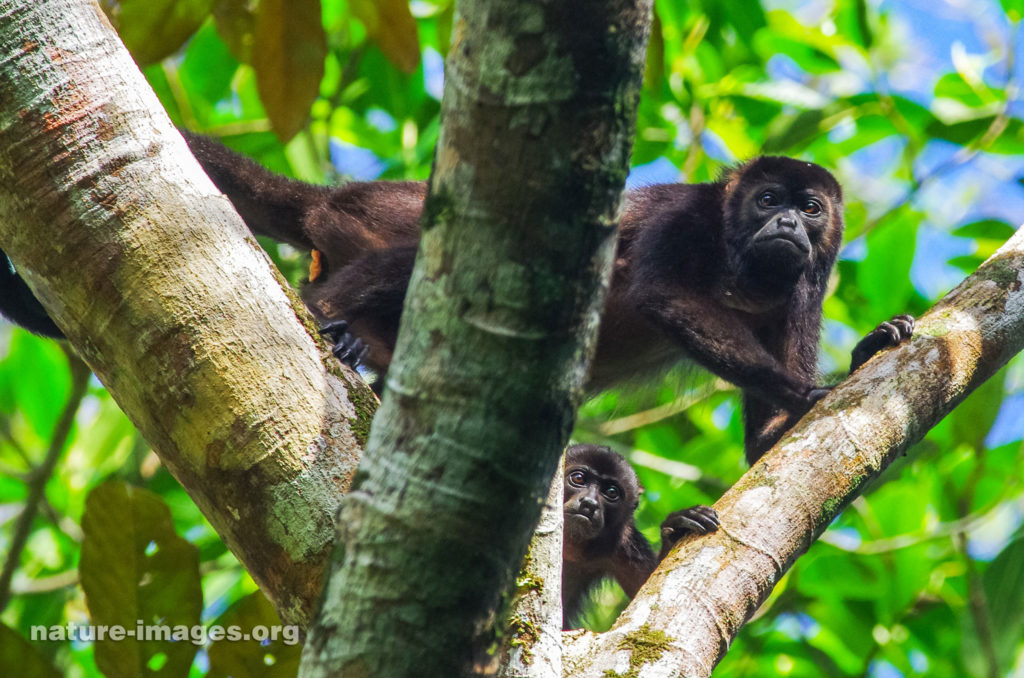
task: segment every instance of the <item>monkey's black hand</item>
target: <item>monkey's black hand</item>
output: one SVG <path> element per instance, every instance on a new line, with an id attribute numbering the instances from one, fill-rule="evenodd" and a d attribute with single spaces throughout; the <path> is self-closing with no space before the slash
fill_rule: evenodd
<path id="1" fill-rule="evenodd" d="M 898 315 L 887 321 L 883 322 L 865 336 L 855 347 L 852 352 L 850 372 L 852 373 L 878 352 L 886 348 L 897 346 L 911 337 L 913 332 L 915 320 L 911 315 Z"/>
<path id="2" fill-rule="evenodd" d="M 320 334 L 329 338 L 333 344 L 332 353 L 343 363 L 354 369 L 358 366 L 367 353 L 369 348 L 362 340 L 348 332 L 348 321 L 341 320 L 330 322 L 319 329 Z"/>
<path id="3" fill-rule="evenodd" d="M 706 534 L 717 531 L 720 524 L 718 514 L 713 508 L 702 505 L 699 505 L 670 513 L 663 522 L 661 526 L 661 557 L 665 556 L 672 547 L 683 537 L 690 534 Z"/>

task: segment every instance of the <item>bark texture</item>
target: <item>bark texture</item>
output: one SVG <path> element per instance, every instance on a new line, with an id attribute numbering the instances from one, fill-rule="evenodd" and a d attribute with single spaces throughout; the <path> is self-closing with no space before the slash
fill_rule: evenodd
<path id="1" fill-rule="evenodd" d="M 308 625 L 333 535 L 333 511 L 350 482 L 375 401 L 358 377 L 344 372 L 315 339 L 304 308 L 287 289 L 228 202 L 207 179 L 97 5 L 87 0 L 8 0 L 0 4 L 0 245 L 7 252 L 73 344 L 275 605 L 286 622 Z"/>
<path id="2" fill-rule="evenodd" d="M 588 354 L 592 347 L 615 241 L 615 226 L 633 138 L 650 13 L 646 0 L 481 0 L 458 5 L 446 74 L 441 133 L 425 209 L 422 239 L 383 400 L 353 491 L 344 499 L 339 540 L 321 612 L 305 648 L 303 675 L 446 676 L 494 672 L 495 627 L 502 621 L 502 599 L 518 569 L 576 414 Z"/>
<path id="3" fill-rule="evenodd" d="M 708 677 L 741 627 L 750 618 L 792 564 L 863 489 L 979 385 L 992 376 L 1024 346 L 1024 233 L 1022 229 L 963 283 L 917 322 L 914 339 L 907 345 L 872 359 L 820 403 L 714 505 L 723 522 L 718 533 L 687 541 L 669 555 L 608 633 L 567 636 L 565 663 L 567 677 L 593 677 L 615 675 Z"/>

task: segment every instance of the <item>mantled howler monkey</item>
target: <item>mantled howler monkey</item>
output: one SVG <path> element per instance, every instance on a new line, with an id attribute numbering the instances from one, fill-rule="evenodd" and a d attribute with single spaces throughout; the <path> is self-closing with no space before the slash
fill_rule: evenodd
<path id="1" fill-rule="evenodd" d="M 753 463 L 828 390 L 815 382 L 823 297 L 843 234 L 841 187 L 828 171 L 811 163 L 783 157 L 760 157 L 729 171 L 716 183 L 654 185 L 629 192 L 620 226 L 615 266 L 588 383 L 591 391 L 689 359 L 743 389 L 747 459 Z M 390 363 L 403 301 L 416 253 L 425 185 L 417 182 L 356 182 L 336 188 L 318 187 L 278 176 L 208 138 L 184 132 L 191 149 L 216 186 L 227 195 L 253 231 L 313 252 L 310 282 L 302 291 L 305 302 L 334 338 L 338 356 L 351 364 L 360 360 L 382 375 Z M 50 320 L 10 271 L 0 291 L 0 312 L 41 334 L 60 336 Z M 902 315 L 872 331 L 854 350 L 853 369 L 883 347 L 896 345 L 911 335 L 914 320 Z"/>
<path id="2" fill-rule="evenodd" d="M 572 628 L 590 591 L 604 578 L 613 577 L 631 599 L 677 541 L 687 534 L 704 534 L 716 531 L 719 526 L 718 514 L 708 506 L 696 506 L 669 514 L 662 524 L 660 553 L 656 556 L 649 542 L 638 530 L 633 516 L 639 501 L 640 486 L 636 474 L 626 460 L 608 448 L 594 445 L 573 445 L 566 452 L 564 483 L 564 524 L 562 580 L 563 628 Z"/>

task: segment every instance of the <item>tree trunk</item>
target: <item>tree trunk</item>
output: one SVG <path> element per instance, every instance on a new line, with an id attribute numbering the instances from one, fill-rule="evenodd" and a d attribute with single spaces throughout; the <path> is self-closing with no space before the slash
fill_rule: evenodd
<path id="1" fill-rule="evenodd" d="M 96 5 L 88 0 L 8 0 L 0 12 L 0 243 L 76 348 L 288 622 L 308 625 L 334 531 L 332 515 L 354 472 L 363 433 L 377 403 L 359 378 L 341 368 L 315 337 L 307 312 L 284 285 L 229 203 L 208 180 L 165 115 L 158 100 Z"/>
<path id="2" fill-rule="evenodd" d="M 573 423 L 615 247 L 615 226 L 632 143 L 650 13 L 649 3 L 631 0 L 482 0 L 458 5 L 452 48 L 447 61 L 441 132 L 424 217 L 423 234 L 386 389 L 354 487 L 343 503 L 339 541 L 320 614 L 305 649 L 303 675 L 450 676 L 495 670 L 490 650 L 503 613 L 500 603 L 518 568 Z"/>

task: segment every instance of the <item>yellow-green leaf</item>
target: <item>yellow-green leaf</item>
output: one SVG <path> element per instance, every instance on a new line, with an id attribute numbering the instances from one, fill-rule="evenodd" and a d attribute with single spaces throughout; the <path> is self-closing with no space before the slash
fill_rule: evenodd
<path id="1" fill-rule="evenodd" d="M 386 57 L 395 67 L 404 72 L 411 73 L 419 64 L 420 48 L 416 24 L 409 7 L 408 0 L 352 0 L 351 7 L 353 14 L 363 22 L 369 34 L 378 45 Z"/>
<path id="2" fill-rule="evenodd" d="M 100 3 L 139 66 L 144 66 L 161 60 L 177 51 L 199 27 L 209 14 L 214 0 L 112 0 Z"/>
<path id="3" fill-rule="evenodd" d="M 321 20 L 320 0 L 262 0 L 256 15 L 255 36 L 252 57 L 259 94 L 274 129 L 282 140 L 289 140 L 304 126 L 310 107 L 318 96 L 327 50 L 326 39 Z"/>

